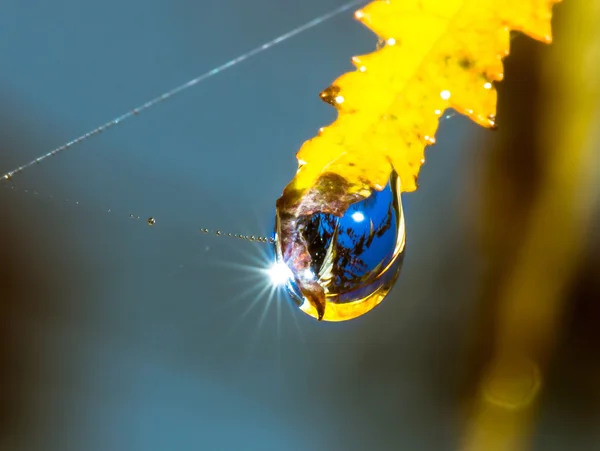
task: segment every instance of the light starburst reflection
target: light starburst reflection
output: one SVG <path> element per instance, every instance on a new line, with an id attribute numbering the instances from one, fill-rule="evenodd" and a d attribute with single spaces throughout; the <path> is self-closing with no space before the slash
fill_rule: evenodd
<path id="1" fill-rule="evenodd" d="M 271 282 L 274 287 L 281 287 L 286 285 L 289 280 L 293 277 L 293 273 L 285 263 L 276 261 L 269 267 L 265 271 Z"/>
<path id="2" fill-rule="evenodd" d="M 269 312 L 275 312 L 275 331 L 278 344 L 282 337 L 283 309 L 283 305 L 287 305 L 291 320 L 297 330 L 300 340 L 305 341 L 297 320 L 296 310 L 286 293 L 286 286 L 290 280 L 293 280 L 293 274 L 287 266 L 276 258 L 274 250 L 271 246 L 258 246 L 251 249 L 236 248 L 241 254 L 235 261 L 221 262 L 220 264 L 228 270 L 239 272 L 233 278 L 233 283 L 239 283 L 241 287 L 234 296 L 230 297 L 226 304 L 230 306 L 242 302 L 245 306 L 236 307 L 236 318 L 230 327 L 231 332 L 238 330 L 244 320 L 251 317 L 256 321 L 254 339 L 250 338 L 248 342 L 250 348 L 256 347 L 260 332 L 264 327 Z M 254 313 L 259 310 L 258 316 Z"/>

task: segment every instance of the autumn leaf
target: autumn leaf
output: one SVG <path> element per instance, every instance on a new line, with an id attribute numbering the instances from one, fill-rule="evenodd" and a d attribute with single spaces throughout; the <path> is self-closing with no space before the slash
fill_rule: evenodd
<path id="1" fill-rule="evenodd" d="M 349 204 L 370 195 L 373 189 L 380 190 L 387 184 L 392 169 L 399 175 L 402 191 L 409 192 L 417 189 L 417 177 L 424 160 L 424 147 L 434 143 L 439 118 L 447 108 L 452 108 L 487 128 L 495 127 L 496 101 L 497 94 L 493 83 L 503 79 L 503 58 L 509 54 L 510 30 L 516 30 L 547 43 L 551 42 L 551 23 L 552 5 L 559 0 L 392 0 L 376 0 L 355 13 L 355 17 L 374 32 L 386 44 L 373 53 L 352 58 L 357 70 L 343 75 L 321 94 L 321 98 L 338 109 L 338 117 L 331 125 L 321 128 L 318 135 L 304 143 L 297 155 L 299 166 L 297 174 L 286 188 L 278 203 L 279 213 L 296 216 L 321 212 L 342 215 Z"/>

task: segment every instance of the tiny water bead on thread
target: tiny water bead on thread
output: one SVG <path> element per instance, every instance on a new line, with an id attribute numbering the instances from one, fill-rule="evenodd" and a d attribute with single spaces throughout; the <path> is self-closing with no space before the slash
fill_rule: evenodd
<path id="1" fill-rule="evenodd" d="M 273 271 L 272 279 L 284 284 L 291 296 L 303 312 L 319 320 L 332 321 L 341 321 L 353 319 L 371 310 L 381 302 L 393 286 L 402 266 L 405 244 L 405 226 L 400 194 L 400 180 L 394 172 L 383 191 L 372 190 L 368 197 L 347 193 L 345 180 L 334 174 L 324 174 L 317 183 L 316 188 L 302 195 L 300 201 L 290 201 L 285 194 L 277 202 L 275 251 L 277 262 L 277 271 Z"/>
<path id="2" fill-rule="evenodd" d="M 200 232 L 204 234 L 209 234 L 213 233 L 214 236 L 231 238 L 235 238 L 252 242 L 267 243 L 274 243 L 276 238 L 272 237 L 250 236 L 246 235 L 229 233 L 221 230 L 216 230 L 213 232 L 207 228 L 200 228 Z"/>

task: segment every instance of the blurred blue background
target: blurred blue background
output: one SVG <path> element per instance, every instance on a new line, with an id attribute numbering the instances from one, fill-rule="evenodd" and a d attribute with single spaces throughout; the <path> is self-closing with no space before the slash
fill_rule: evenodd
<path id="1" fill-rule="evenodd" d="M 200 234 L 202 227 L 249 235 L 268 235 L 273 228 L 274 202 L 296 170 L 295 153 L 303 142 L 335 118 L 335 111 L 317 97 L 337 76 L 351 69 L 350 57 L 374 50 L 377 39 L 347 12 L 219 75 L 121 125 L 15 177 L 14 188 L 0 186 L 1 228 L 10 283 L 2 311 L 6 419 L 0 438 L 2 450 L 259 450 L 452 449 L 458 429 L 454 402 L 464 325 L 469 321 L 478 258 L 472 238 L 473 203 L 464 200 L 477 184 L 484 153 L 476 144 L 487 133 L 459 116 L 443 122 L 436 147 L 430 149 L 417 192 L 404 196 L 408 238 L 403 273 L 388 299 L 371 313 L 349 323 L 320 324 L 295 309 L 283 292 L 270 304 L 263 292 L 267 279 L 256 270 L 266 264 L 269 246 Z M 144 0 L 85 2 L 70 0 L 3 0 L 0 10 L 0 172 L 8 171 L 171 88 L 345 3 L 341 0 Z M 149 228 L 145 218 L 153 216 L 158 223 Z"/>

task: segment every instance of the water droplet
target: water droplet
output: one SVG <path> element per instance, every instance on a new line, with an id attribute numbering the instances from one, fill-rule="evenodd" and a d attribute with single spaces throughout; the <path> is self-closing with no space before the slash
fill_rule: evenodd
<path id="1" fill-rule="evenodd" d="M 320 98 L 325 102 L 331 105 L 336 106 L 340 103 L 337 98 L 340 97 L 340 90 L 339 86 L 331 85 L 320 93 Z M 343 96 L 342 99 L 343 102 Z"/>
<path id="2" fill-rule="evenodd" d="M 396 174 L 392 174 L 389 182 L 382 191 L 373 191 L 369 197 L 363 198 L 348 193 L 345 180 L 331 174 L 325 174 L 318 185 L 300 199 L 287 199 L 285 194 L 277 202 L 275 250 L 278 262 L 285 264 L 290 270 L 290 278 L 286 284 L 288 291 L 301 310 L 312 317 L 328 321 L 341 321 L 356 318 L 371 310 L 381 302 L 393 286 L 402 266 L 405 242 L 405 227 L 400 195 L 400 181 Z M 317 204 L 320 210 L 327 209 L 328 213 L 314 212 Z M 301 214 L 304 208 L 307 214 Z"/>
<path id="3" fill-rule="evenodd" d="M 156 222 L 155 218 L 151 217 L 150 216 L 147 220 L 148 225 L 151 226 L 155 225 L 156 223 Z"/>

